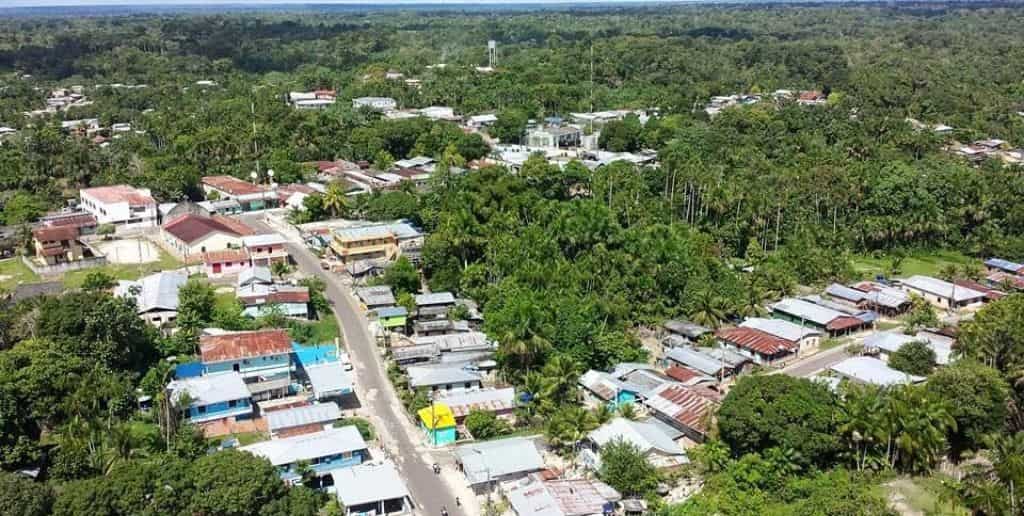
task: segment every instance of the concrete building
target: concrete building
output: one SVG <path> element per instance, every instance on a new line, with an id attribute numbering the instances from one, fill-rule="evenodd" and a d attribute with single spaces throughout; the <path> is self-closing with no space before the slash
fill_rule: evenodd
<path id="1" fill-rule="evenodd" d="M 84 189 L 80 191 L 80 207 L 94 216 L 100 225 L 111 224 L 121 228 L 146 228 L 156 226 L 158 217 L 157 204 L 148 189 L 139 189 L 126 185 L 115 185 Z"/>
<path id="2" fill-rule="evenodd" d="M 979 305 L 986 301 L 986 293 L 935 278 L 921 275 L 916 275 L 899 281 L 898 287 L 907 292 L 920 296 L 936 307 L 948 310 L 955 310 Z"/>

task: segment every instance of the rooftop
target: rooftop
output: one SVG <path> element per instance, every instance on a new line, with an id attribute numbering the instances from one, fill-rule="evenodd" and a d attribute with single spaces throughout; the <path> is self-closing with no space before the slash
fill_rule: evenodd
<path id="1" fill-rule="evenodd" d="M 286 243 L 286 239 L 282 235 L 275 233 L 267 233 L 269 234 L 252 235 L 243 237 L 242 240 L 243 245 L 248 248 L 262 246 L 284 245 Z"/>
<path id="2" fill-rule="evenodd" d="M 598 480 L 588 479 L 542 480 L 532 476 L 517 483 L 508 490 L 507 495 L 513 510 L 517 516 L 586 516 L 604 514 L 607 504 L 621 500 L 621 494 L 613 488 Z"/>
<path id="3" fill-rule="evenodd" d="M 514 437 L 485 442 L 469 444 L 457 447 L 454 451 L 457 461 L 461 463 L 465 474 L 471 485 L 484 483 L 491 479 L 496 479 L 509 475 L 528 473 L 544 469 L 545 465 L 544 461 L 534 442 L 530 439 L 519 437 Z"/>
<path id="4" fill-rule="evenodd" d="M 653 450 L 666 454 L 685 455 L 684 450 L 675 441 L 672 437 L 663 430 L 663 425 L 655 423 L 655 420 L 635 421 L 620 417 L 616 417 L 590 433 L 588 437 L 593 442 L 602 447 L 612 442 L 620 439 L 637 447 L 643 454 Z"/>
<path id="5" fill-rule="evenodd" d="M 712 330 L 692 322 L 683 320 L 672 320 L 665 322 L 663 326 L 669 331 L 676 334 L 683 335 L 692 339 L 696 339 L 703 335 L 711 332 Z"/>
<path id="6" fill-rule="evenodd" d="M 447 305 L 455 303 L 455 298 L 453 294 L 449 292 L 436 292 L 438 293 L 422 294 L 415 295 L 415 302 L 416 306 Z"/>
<path id="7" fill-rule="evenodd" d="M 167 387 L 172 393 L 172 399 L 177 400 L 184 394 L 188 395 L 192 402 L 190 406 L 203 406 L 230 401 L 250 398 L 250 393 L 240 374 L 231 372 L 172 380 Z"/>
<path id="8" fill-rule="evenodd" d="M 761 318 L 748 318 L 739 326 L 747 328 L 753 328 L 790 342 L 797 342 L 804 338 L 821 334 L 816 330 L 811 328 L 803 327 L 785 320 Z"/>
<path id="9" fill-rule="evenodd" d="M 271 432 L 282 429 L 313 424 L 329 423 L 341 419 L 341 410 L 335 402 L 326 402 L 317 404 L 267 412 L 263 415 Z"/>
<path id="10" fill-rule="evenodd" d="M 309 460 L 367 449 L 367 445 L 356 426 L 346 426 L 338 428 L 330 428 L 314 433 L 306 434 L 260 442 L 241 447 L 240 450 L 268 459 L 274 466 L 282 466 L 295 463 L 303 460 Z"/>
<path id="11" fill-rule="evenodd" d="M 481 378 L 479 374 L 462 368 L 461 366 L 412 366 L 407 369 L 410 386 L 414 388 L 434 386 L 435 385 L 458 384 L 480 382 Z"/>
<path id="12" fill-rule="evenodd" d="M 187 213 L 174 218 L 163 225 L 163 230 L 185 243 L 192 243 L 202 239 L 213 233 L 218 232 L 237 237 L 252 234 L 251 230 L 237 222 L 221 216 L 208 217 L 191 213 Z"/>
<path id="13" fill-rule="evenodd" d="M 720 339 L 741 348 L 747 349 L 763 355 L 775 355 L 794 351 L 795 346 L 793 342 L 783 339 L 757 329 L 749 327 L 736 327 L 738 328 L 723 329 L 716 332 L 716 336 Z"/>
<path id="14" fill-rule="evenodd" d="M 348 372 L 344 370 L 344 365 L 338 361 L 329 362 L 305 366 L 305 370 L 315 395 L 319 398 L 334 395 L 352 390 L 353 386 L 353 381 L 352 377 Z"/>
<path id="15" fill-rule="evenodd" d="M 128 185 L 113 185 L 85 189 L 81 190 L 81 195 L 87 195 L 102 202 L 107 204 L 122 203 L 126 203 L 132 206 L 156 206 L 156 202 L 152 197 L 148 189 L 137 189 Z"/>
<path id="16" fill-rule="evenodd" d="M 288 354 L 292 351 L 290 338 L 285 330 L 276 329 L 226 333 L 217 335 L 205 335 L 200 338 L 200 351 L 203 363 L 209 363 L 273 355 Z"/>
<path id="17" fill-rule="evenodd" d="M 435 398 L 449 407 L 456 418 L 464 417 L 474 410 L 493 412 L 511 409 L 516 405 L 514 388 L 508 388 L 498 389 L 491 388 L 482 390 L 456 392 L 438 391 Z"/>
<path id="18" fill-rule="evenodd" d="M 448 428 L 455 427 L 456 423 L 454 414 L 450 407 L 445 403 L 435 402 L 424 408 L 420 409 L 417 413 L 421 423 L 428 429 L 432 430 L 442 428 Z"/>
<path id="19" fill-rule="evenodd" d="M 384 285 L 379 286 L 363 287 L 356 289 L 355 294 L 363 303 L 369 306 L 396 305 L 396 301 L 392 291 L 391 287 Z"/>
<path id="20" fill-rule="evenodd" d="M 899 281 L 902 285 L 948 299 L 952 299 L 956 302 L 960 302 L 981 299 L 985 297 L 985 293 L 964 287 L 959 287 L 949 282 L 928 276 L 916 275 Z"/>
<path id="21" fill-rule="evenodd" d="M 263 187 L 232 176 L 222 175 L 216 175 L 214 176 L 206 176 L 202 178 L 201 183 L 205 185 L 233 196 L 261 193 L 266 192 Z"/>
<path id="22" fill-rule="evenodd" d="M 702 433 L 706 432 L 708 415 L 714 412 L 716 403 L 691 388 L 679 385 L 666 384 L 650 392 L 645 404 L 654 411 L 686 427 Z"/>
<path id="23" fill-rule="evenodd" d="M 379 463 L 366 463 L 351 467 L 330 471 L 333 479 L 338 500 L 346 507 L 354 507 L 375 502 L 405 498 L 409 498 L 409 491 L 392 461 L 383 461 Z"/>
<path id="24" fill-rule="evenodd" d="M 113 293 L 117 296 L 136 299 L 137 310 L 141 313 L 153 310 L 178 310 L 178 289 L 188 281 L 188 273 L 177 271 L 165 271 L 143 277 L 137 281 L 119 281 Z M 139 294 L 132 294 L 133 290 L 137 290 Z"/>
<path id="25" fill-rule="evenodd" d="M 727 365 L 704 352 L 705 348 L 678 347 L 670 349 L 666 353 L 666 357 L 671 360 L 679 363 L 709 376 L 715 376 L 723 368 Z"/>
<path id="26" fill-rule="evenodd" d="M 875 358 L 863 356 L 858 356 L 846 359 L 832 366 L 831 370 L 839 375 L 858 382 L 885 387 L 902 384 L 919 383 L 925 378 L 908 374 L 891 368 L 883 361 Z"/>

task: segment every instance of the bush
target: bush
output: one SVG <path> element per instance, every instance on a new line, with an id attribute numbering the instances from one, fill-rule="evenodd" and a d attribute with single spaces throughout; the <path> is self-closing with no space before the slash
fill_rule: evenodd
<path id="1" fill-rule="evenodd" d="M 905 344 L 890 356 L 888 363 L 890 367 L 912 375 L 927 376 L 933 371 L 936 365 L 936 355 L 928 343 L 920 341 L 913 341 Z"/>
<path id="2" fill-rule="evenodd" d="M 340 420 L 334 424 L 334 427 L 338 428 L 346 426 L 356 426 L 364 440 L 369 441 L 374 440 L 376 435 L 372 423 L 365 419 L 358 417 L 349 417 Z"/>
<path id="3" fill-rule="evenodd" d="M 489 439 L 509 433 L 510 428 L 506 421 L 499 418 L 492 412 L 476 410 L 472 410 L 465 418 L 465 425 L 468 431 L 477 439 Z"/>

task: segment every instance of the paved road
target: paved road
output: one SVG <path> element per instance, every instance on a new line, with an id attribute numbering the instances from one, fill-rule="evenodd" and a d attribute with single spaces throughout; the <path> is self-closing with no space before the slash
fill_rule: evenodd
<path id="1" fill-rule="evenodd" d="M 851 356 L 846 350 L 848 346 L 844 344 L 815 354 L 807 358 L 794 363 L 778 371 L 780 373 L 798 377 L 809 377 L 814 375 Z"/>
<path id="2" fill-rule="evenodd" d="M 340 282 L 338 277 L 321 269 L 318 257 L 300 243 L 289 243 L 286 247 L 302 273 L 321 278 L 326 284 L 325 295 L 333 306 L 333 311 L 339 323 L 356 372 L 356 388 L 362 407 L 360 411 L 371 416 L 386 451 L 398 465 L 420 514 L 440 516 L 442 506 L 446 506 L 451 514 L 460 514 L 455 505 L 455 496 L 450 488 L 441 478 L 432 472 L 428 451 L 423 449 L 419 437 L 408 423 L 404 408 L 385 372 L 379 350 L 367 328 L 367 322 L 357 308 L 349 288 Z M 245 223 L 261 231 L 275 231 L 258 216 L 243 216 Z"/>

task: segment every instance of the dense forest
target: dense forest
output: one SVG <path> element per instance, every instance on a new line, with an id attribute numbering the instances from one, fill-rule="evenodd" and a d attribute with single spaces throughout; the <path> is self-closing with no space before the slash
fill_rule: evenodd
<path id="1" fill-rule="evenodd" d="M 282 183 L 312 178 L 312 161 L 341 159 L 377 162 L 427 154 L 452 167 L 488 156 L 487 141 L 447 121 L 386 120 L 376 113 L 350 108 L 349 98 L 391 96 L 403 107 L 450 106 L 461 114 L 497 113 L 491 136 L 514 142 L 530 119 L 603 109 L 654 109 L 660 114 L 641 126 L 633 117 L 606 126 L 601 143 L 612 150 L 657 150 L 659 167 L 639 167 L 620 161 L 591 171 L 576 161 L 562 168 L 534 156 L 516 174 L 495 165 L 459 175 L 438 174 L 429 190 L 366 194 L 347 202 L 346 215 L 370 219 L 410 218 L 427 232 L 422 271 L 433 290 L 452 290 L 481 302 L 487 333 L 501 342 L 498 358 L 504 380 L 538 394 L 525 416 L 553 437 L 575 435 L 590 415 L 571 402 L 579 372 L 646 358 L 633 330 L 682 315 L 711 326 L 763 312 L 763 304 L 804 286 L 853 277 L 850 257 L 951 250 L 970 256 L 1024 259 L 1024 173 L 994 160 L 971 164 L 943 149 L 949 142 L 996 138 L 1024 147 L 1023 9 L 1005 8 L 847 6 L 679 7 L 562 11 L 187 15 L 0 19 L 0 125 L 18 130 L 0 143 L 0 224 L 22 228 L 89 186 L 124 183 L 150 188 L 161 202 L 200 198 L 200 176 L 274 170 Z M 0 320 L 0 469 L 14 471 L 46 463 L 50 480 L 37 489 L 24 478 L 0 472 L 0 514 L 315 514 L 325 501 L 311 489 L 282 489 L 269 465 L 240 453 L 205 454 L 207 444 L 187 426 L 172 432 L 133 411 L 137 389 L 154 395 L 167 377 L 165 358 L 181 350 L 139 322 L 130 304 L 100 292 L 79 292 L 4 308 Z M 757 377 L 739 384 L 722 409 L 730 416 L 715 439 L 694 456 L 708 487 L 685 505 L 661 508 L 665 514 L 884 514 L 888 505 L 873 490 L 884 474 L 929 472 L 947 451 L 957 460 L 980 449 L 999 450 L 1004 456 L 949 493 L 981 514 L 1020 514 L 1021 501 L 1005 487 L 1021 481 L 1024 326 L 1019 295 L 994 304 L 964 329 L 964 362 L 923 387 L 890 393 L 850 392 L 842 400 L 820 385 L 780 377 Z M 708 116 L 702 109 L 711 96 L 779 90 L 820 90 L 829 96 L 824 106 L 764 102 Z M 61 132 L 60 121 L 92 117 L 135 129 L 106 146 Z M 51 89 L 82 85 L 91 103 L 41 118 L 23 114 L 43 107 Z M 340 101 L 324 111 L 296 111 L 284 101 L 287 92 L 334 88 Z M 496 72 L 478 73 L 491 38 L 500 45 Z M 650 475 L 625 481 L 631 494 L 651 494 L 658 480 Z M 916 129 L 907 118 L 954 127 L 951 136 Z M 385 78 L 388 70 L 422 80 L 420 88 Z"/>

